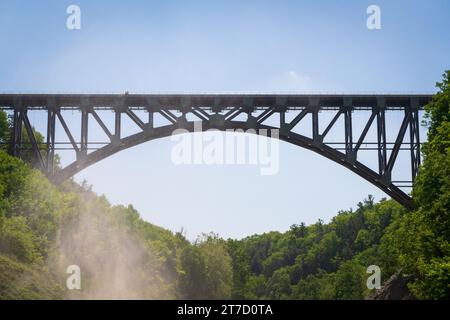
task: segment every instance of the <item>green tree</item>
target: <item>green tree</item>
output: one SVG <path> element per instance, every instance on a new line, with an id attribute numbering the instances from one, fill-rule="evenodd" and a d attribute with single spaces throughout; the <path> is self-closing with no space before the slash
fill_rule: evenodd
<path id="1" fill-rule="evenodd" d="M 411 287 L 415 295 L 421 298 L 434 299 L 450 298 L 450 71 L 445 71 L 442 82 L 436 83 L 439 91 L 425 109 L 428 128 L 428 140 L 423 147 L 424 161 L 414 186 L 413 195 L 418 209 L 405 223 L 404 229 L 409 228 L 409 232 L 405 231 L 411 244 L 405 248 L 404 254 L 407 267 L 417 275 L 418 279 Z"/>
<path id="2" fill-rule="evenodd" d="M 367 280 L 366 268 L 360 265 L 354 260 L 351 260 L 344 263 L 340 268 L 336 274 L 335 281 L 335 298 L 348 300 L 349 299 L 353 300 L 358 299 L 364 299 L 367 293 L 366 278 Z"/>
<path id="3" fill-rule="evenodd" d="M 38 261 L 42 262 L 42 258 L 36 247 L 37 243 L 35 236 L 29 227 L 26 222 L 26 218 L 22 216 L 17 216 L 4 220 L 0 227 L 0 252 L 15 257 L 19 260 L 26 263 L 32 263 Z"/>
<path id="4" fill-rule="evenodd" d="M 216 234 L 212 233 L 208 234 L 204 234 L 200 237 L 198 247 L 201 254 L 204 260 L 205 268 L 205 290 L 208 294 L 203 297 L 211 299 L 227 299 L 231 297 L 232 281 L 232 261 L 227 249 L 226 242 Z"/>

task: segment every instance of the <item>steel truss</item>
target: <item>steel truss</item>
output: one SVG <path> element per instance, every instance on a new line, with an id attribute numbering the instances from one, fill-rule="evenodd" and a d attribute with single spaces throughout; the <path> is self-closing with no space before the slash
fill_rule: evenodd
<path id="1" fill-rule="evenodd" d="M 253 129 L 258 134 L 260 130 L 270 131 L 279 128 L 279 139 L 313 151 L 349 169 L 378 187 L 408 209 L 413 208 L 413 200 L 400 187 L 411 186 L 418 172 L 421 161 L 419 127 L 419 112 L 431 99 L 430 95 L 311 95 L 196 94 L 137 95 L 128 94 L 0 94 L 0 109 L 12 110 L 13 130 L 11 148 L 14 155 L 20 158 L 23 150 L 31 150 L 37 167 L 47 174 L 55 183 L 60 183 L 87 167 L 117 152 L 147 141 L 171 135 L 176 128 L 183 128 L 193 132 L 195 121 L 202 121 L 202 130 Z M 410 150 L 411 179 L 407 181 L 392 181 L 392 172 L 400 150 Z M 38 143 L 28 116 L 29 110 L 41 110 L 47 113 L 47 128 L 46 141 L 43 145 Z M 404 113 L 403 118 L 395 140 L 391 142 L 386 140 L 386 128 L 392 124 L 387 123 L 385 113 L 388 110 Z M 78 109 L 81 113 L 80 141 L 76 141 L 61 111 Z M 76 152 L 76 161 L 64 168 L 55 170 L 55 150 L 70 149 Z M 373 170 L 358 161 L 358 153 L 362 150 L 376 150 L 378 158 L 378 171 Z M 356 112 L 365 110 L 372 112 L 359 136 L 354 135 L 352 115 Z M 107 136 L 109 141 L 99 143 L 89 140 L 88 125 L 90 121 L 96 122 Z M 138 133 L 125 137 L 121 136 L 121 125 L 123 117 L 128 117 L 141 129 Z M 336 125 L 339 119 L 343 119 L 344 125 L 342 142 L 326 142 L 327 135 Z M 98 110 L 112 110 L 115 114 L 114 128 L 110 130 L 99 115 Z M 307 136 L 295 132 L 307 115 L 311 116 L 311 134 Z M 58 121 L 69 141 L 67 144 L 55 141 L 55 129 Z M 153 119 L 156 113 L 167 119 L 170 124 L 155 128 Z M 327 123 L 319 117 L 324 110 L 335 111 L 334 117 Z M 365 141 L 367 135 L 372 126 L 376 127 L 376 142 Z M 148 111 L 148 118 L 145 122 L 136 113 L 138 109 Z M 294 111 L 299 112 L 292 120 L 286 121 L 286 113 Z M 277 125 L 268 125 L 263 122 L 272 117 L 276 119 Z M 24 146 L 23 131 L 28 137 L 29 144 Z M 196 120 L 186 120 L 189 114 L 194 116 Z M 245 114 L 245 120 L 237 120 L 241 116 Z M 320 123 L 324 124 L 324 130 L 320 130 Z M 409 141 L 405 141 L 409 129 Z"/>

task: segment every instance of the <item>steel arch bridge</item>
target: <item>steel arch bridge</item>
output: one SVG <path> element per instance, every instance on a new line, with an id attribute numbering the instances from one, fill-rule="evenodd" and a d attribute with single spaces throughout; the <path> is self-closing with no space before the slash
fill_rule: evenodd
<path id="1" fill-rule="evenodd" d="M 279 139 L 315 152 L 347 168 L 376 186 L 408 209 L 413 208 L 412 198 L 400 188 L 412 185 L 421 163 L 419 127 L 419 112 L 431 99 L 431 95 L 381 95 L 361 94 L 355 95 L 317 94 L 126 94 L 0 94 L 0 108 L 12 113 L 13 127 L 11 147 L 14 156 L 21 157 L 25 149 L 34 156 L 35 164 L 55 183 L 60 183 L 87 167 L 115 153 L 147 141 L 171 135 L 175 129 L 183 128 L 192 132 L 196 122 L 201 121 L 202 130 L 253 129 L 256 134 L 279 129 Z M 56 141 L 55 134 L 58 123 L 67 139 L 66 145 L 76 153 L 76 161 L 63 168 L 55 168 L 55 153 L 63 142 Z M 410 180 L 393 181 L 392 172 L 400 150 L 407 150 L 410 156 Z M 46 142 L 39 145 L 29 117 L 29 111 L 46 112 Z M 392 142 L 387 139 L 386 131 L 392 124 L 386 121 L 386 111 L 392 111 L 401 115 L 401 124 Z M 78 110 L 81 115 L 79 122 L 79 140 L 70 128 L 63 114 L 64 110 Z M 371 169 L 357 159 L 362 150 L 375 150 L 379 169 Z M 88 128 L 90 122 L 95 122 L 108 138 L 99 148 L 97 142 L 91 141 Z M 353 115 L 363 111 L 370 114 L 366 122 L 358 123 L 364 127 L 359 135 L 355 135 Z M 122 136 L 122 119 L 128 117 L 138 127 L 138 132 L 127 136 Z M 339 142 L 331 142 L 327 140 L 329 132 L 338 126 L 339 122 L 344 123 Z M 113 126 L 108 127 L 100 113 L 101 110 L 111 110 L 114 114 Z M 167 125 L 156 126 L 154 120 L 156 114 L 166 119 Z M 372 128 L 377 131 L 375 141 L 366 141 L 368 132 Z M 323 111 L 333 112 L 333 116 L 327 120 L 321 118 Z M 300 134 L 297 129 L 302 126 L 308 127 L 309 134 Z M 144 118 L 136 113 L 144 111 L 149 114 Z M 25 133 L 29 141 L 23 140 Z M 267 123 L 270 117 L 272 125 Z"/>

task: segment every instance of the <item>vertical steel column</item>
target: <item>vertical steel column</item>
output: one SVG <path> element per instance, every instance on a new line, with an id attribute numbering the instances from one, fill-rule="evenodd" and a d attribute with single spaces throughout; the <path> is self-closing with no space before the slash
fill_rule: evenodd
<path id="1" fill-rule="evenodd" d="M 22 118 L 21 111 L 16 107 L 18 106 L 14 106 L 13 127 L 13 131 L 12 148 L 13 156 L 18 157 L 20 157 L 21 152 L 22 138 Z"/>
<path id="2" fill-rule="evenodd" d="M 316 145 L 317 144 L 319 143 L 319 121 L 318 116 L 320 105 L 320 98 L 316 97 L 310 97 L 308 103 L 309 101 L 309 105 L 308 108 L 311 113 L 312 125 L 312 138 Z"/>
<path id="3" fill-rule="evenodd" d="M 117 140 L 119 140 L 121 137 L 121 111 L 117 109 L 115 111 L 115 131 L 114 135 Z"/>
<path id="4" fill-rule="evenodd" d="M 409 124 L 410 130 L 410 141 L 411 163 L 411 176 L 413 183 L 418 173 L 419 167 L 421 162 L 420 145 L 420 141 L 419 132 L 420 128 L 419 126 L 418 105 L 416 101 L 411 101 L 411 107 Z"/>
<path id="5" fill-rule="evenodd" d="M 417 169 L 420 167 L 421 163 L 421 151 L 420 134 L 420 130 L 419 113 L 418 109 L 415 109 L 414 112 L 414 122 L 416 137 L 416 149 L 417 155 L 416 157 Z M 416 174 L 418 173 L 418 170 L 417 170 Z"/>
<path id="6" fill-rule="evenodd" d="M 313 134 L 312 136 L 314 141 L 317 141 L 319 137 L 319 124 L 318 115 L 319 111 L 317 106 L 317 109 L 312 111 L 312 128 Z"/>
<path id="7" fill-rule="evenodd" d="M 82 106 L 81 131 L 81 144 L 80 149 L 81 155 L 85 155 L 87 154 L 88 140 L 88 119 L 89 113 L 86 106 Z"/>
<path id="8" fill-rule="evenodd" d="M 344 114 L 345 126 L 345 145 L 346 155 L 350 155 L 353 149 L 353 145 L 352 124 L 352 112 L 351 107 L 346 107 Z"/>
<path id="9" fill-rule="evenodd" d="M 148 126 L 149 128 L 153 128 L 154 124 L 154 114 L 152 109 L 150 107 L 148 110 Z"/>
<path id="10" fill-rule="evenodd" d="M 287 110 L 287 105 L 286 107 L 287 101 L 288 100 L 284 97 L 277 97 L 275 102 L 276 106 L 275 110 L 278 112 L 279 112 L 279 123 L 280 123 L 279 127 L 281 130 L 281 128 L 285 123 L 285 114 Z"/>
<path id="11" fill-rule="evenodd" d="M 349 157 L 352 155 L 353 145 L 352 123 L 352 110 L 353 102 L 351 97 L 345 96 L 347 97 L 343 97 L 343 108 L 341 108 L 344 114 L 345 140 L 345 148 L 346 156 Z"/>
<path id="12" fill-rule="evenodd" d="M 48 106 L 47 130 L 47 174 L 51 177 L 54 173 L 54 165 L 55 145 L 55 123 L 56 115 L 53 106 Z"/>
<path id="13" fill-rule="evenodd" d="M 380 177 L 386 172 L 387 162 L 387 156 L 386 137 L 385 114 L 385 103 L 384 99 L 379 99 L 377 103 L 377 133 L 378 153 L 379 171 Z"/>
<path id="14" fill-rule="evenodd" d="M 280 111 L 280 129 L 282 125 L 286 123 L 285 120 L 285 116 L 286 112 L 284 111 Z"/>

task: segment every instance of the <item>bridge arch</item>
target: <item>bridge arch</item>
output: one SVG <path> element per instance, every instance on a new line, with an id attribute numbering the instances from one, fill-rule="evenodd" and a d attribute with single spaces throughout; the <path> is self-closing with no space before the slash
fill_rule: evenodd
<path id="1" fill-rule="evenodd" d="M 168 125 L 137 133 L 112 143 L 90 153 L 68 165 L 55 175 L 52 179 L 57 184 L 61 183 L 86 168 L 110 156 L 119 152 L 146 142 L 170 136 L 174 133 L 176 129 L 184 129 L 191 133 L 195 132 L 194 128 L 200 126 L 196 126 L 194 122 L 187 122 L 183 125 Z M 383 191 L 397 201 L 408 208 L 412 208 L 411 198 L 392 183 L 386 184 L 377 173 L 363 164 L 357 161 L 351 161 L 342 153 L 326 145 L 318 145 L 311 139 L 305 136 L 292 132 L 288 134 L 279 133 L 279 139 L 286 142 L 314 152 L 345 167 L 374 185 Z M 220 127 L 213 126 L 201 122 L 201 126 L 203 132 L 212 129 L 222 130 L 220 131 L 241 129 L 243 130 L 256 129 L 253 131 L 246 131 L 259 133 L 260 130 L 268 130 L 266 131 L 279 130 L 275 126 L 259 125 L 257 128 L 250 126 L 245 122 L 232 121 Z"/>
<path id="2" fill-rule="evenodd" d="M 413 201 L 391 177 L 393 168 L 401 148 L 409 150 L 411 158 L 411 184 L 417 174 L 420 164 L 419 110 L 432 99 L 430 95 L 222 95 L 53 95 L 26 94 L 22 95 L 0 95 L 0 108 L 14 110 L 12 149 L 15 155 L 20 157 L 22 147 L 22 128 L 25 127 L 37 165 L 56 183 L 60 183 L 87 167 L 118 152 L 145 142 L 172 135 L 175 130 L 181 128 L 194 133 L 195 123 L 200 122 L 202 131 L 213 129 L 221 130 L 252 129 L 258 134 L 261 130 L 268 131 L 278 130 L 280 140 L 317 153 L 347 168 L 379 188 L 408 209 L 413 209 Z M 59 121 L 77 156 L 75 161 L 62 169 L 54 170 L 55 140 L 55 121 Z M 47 112 L 47 140 L 44 149 L 38 144 L 26 112 L 33 109 L 43 110 Z M 376 141 L 372 142 L 377 152 L 378 172 L 358 161 L 358 152 L 362 150 L 370 127 L 376 127 Z M 89 153 L 88 119 L 95 120 L 110 140 L 105 146 Z M 81 111 L 81 140 L 76 142 L 60 110 L 67 109 Z M 391 142 L 386 138 L 386 128 L 391 125 L 385 119 L 385 111 L 394 111 L 403 113 L 401 125 L 396 135 L 395 141 Z M 342 148 L 338 148 L 324 139 L 331 129 L 335 127 L 339 119 L 344 121 L 344 131 L 341 138 Z M 352 114 L 362 110 L 369 111 L 370 115 L 360 135 L 356 137 L 353 132 Z M 121 116 L 126 116 L 139 127 L 140 131 L 127 137 L 121 137 Z M 97 112 L 99 110 L 112 110 L 115 114 L 114 130 L 110 130 Z M 304 123 L 307 115 L 311 117 L 310 136 L 299 134 L 294 129 Z M 334 111 L 334 117 L 320 130 L 319 122 L 324 123 L 319 116 L 322 110 Z M 170 124 L 158 127 L 154 126 L 153 117 L 156 113 L 167 119 Z M 136 109 L 148 112 L 148 121 L 144 121 L 136 115 Z M 287 121 L 286 113 L 292 111 L 297 112 L 291 121 Z M 272 117 L 277 119 L 274 125 L 267 125 L 266 120 Z M 186 115 L 192 116 L 196 119 L 188 121 Z M 405 140 L 409 128 L 409 142 Z M 245 120 L 237 120 L 243 114 Z"/>

